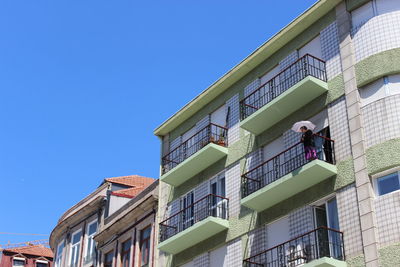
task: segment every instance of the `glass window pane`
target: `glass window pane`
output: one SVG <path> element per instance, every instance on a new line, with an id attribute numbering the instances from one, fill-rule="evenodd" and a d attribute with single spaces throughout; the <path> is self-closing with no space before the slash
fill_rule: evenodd
<path id="1" fill-rule="evenodd" d="M 48 264 L 46 263 L 37 262 L 36 265 L 36 267 L 48 267 Z"/>
<path id="2" fill-rule="evenodd" d="M 91 235 L 95 234 L 97 230 L 97 222 L 92 224 L 89 226 L 89 229 L 88 234 Z"/>
<path id="3" fill-rule="evenodd" d="M 72 243 L 75 244 L 79 242 L 81 237 L 81 232 L 79 232 L 74 235 L 73 236 Z"/>
<path id="4" fill-rule="evenodd" d="M 400 187 L 398 175 L 397 173 L 394 173 L 380 178 L 378 178 L 377 183 L 378 187 L 378 191 L 379 195 L 383 195 L 400 189 Z"/>
<path id="5" fill-rule="evenodd" d="M 14 258 L 13 263 L 13 267 L 24 266 L 25 265 L 25 261 L 21 260 L 15 260 Z"/>

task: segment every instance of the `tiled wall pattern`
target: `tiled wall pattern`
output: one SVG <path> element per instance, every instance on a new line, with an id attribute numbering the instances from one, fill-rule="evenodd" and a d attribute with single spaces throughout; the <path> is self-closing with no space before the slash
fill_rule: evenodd
<path id="1" fill-rule="evenodd" d="M 321 31 L 320 35 L 322 55 L 323 58 L 326 62 L 326 66 L 327 76 L 328 80 L 332 78 L 341 73 L 340 51 L 339 48 L 339 38 L 338 33 L 337 24 L 338 23 L 334 22 Z"/>
<path id="2" fill-rule="evenodd" d="M 353 40 L 355 51 L 356 63 L 367 57 L 378 53 L 384 51 L 400 47 L 400 11 L 397 11 L 376 16 L 367 21 L 362 25 L 352 30 Z"/>
<path id="3" fill-rule="evenodd" d="M 290 237 L 293 238 L 297 237 L 307 232 L 312 230 L 314 228 L 313 213 L 313 208 L 310 206 L 305 206 L 291 213 L 289 217 Z"/>
<path id="4" fill-rule="evenodd" d="M 256 79 L 244 88 L 244 97 L 246 97 L 252 93 L 253 92 L 260 87 L 261 80 L 260 79 Z"/>
<path id="5" fill-rule="evenodd" d="M 168 204 L 167 209 L 165 214 L 164 219 L 166 219 L 180 211 L 180 199 L 178 198 Z"/>
<path id="6" fill-rule="evenodd" d="M 261 148 L 253 152 L 249 153 L 246 159 L 246 170 L 248 171 L 254 168 L 260 164 L 262 163 L 263 159 L 263 153 Z"/>
<path id="7" fill-rule="evenodd" d="M 281 61 L 279 62 L 279 66 L 280 70 L 283 70 L 289 66 L 293 63 L 298 59 L 298 51 L 296 50 L 291 53 L 285 58 Z"/>
<path id="8" fill-rule="evenodd" d="M 178 147 L 181 143 L 181 136 L 178 137 L 170 142 L 170 151 L 171 151 Z"/>
<path id="9" fill-rule="evenodd" d="M 208 115 L 206 116 L 198 122 L 196 124 L 196 132 L 200 131 L 201 130 L 205 127 L 209 125 L 210 121 L 210 116 Z"/>
<path id="10" fill-rule="evenodd" d="M 241 181 L 240 164 L 238 161 L 237 163 L 232 165 L 225 171 L 226 191 L 226 195 L 229 200 L 229 217 L 238 217 L 240 210 L 241 188 Z"/>
<path id="11" fill-rule="evenodd" d="M 240 129 L 239 125 L 240 115 L 239 98 L 239 94 L 236 94 L 226 102 L 226 108 L 229 109 L 228 126 L 227 124 L 228 130 L 228 144 L 230 145 L 239 140 L 240 136 Z"/>
<path id="12" fill-rule="evenodd" d="M 400 95 L 393 95 L 379 100 L 368 105 L 362 108 L 363 120 L 366 143 L 367 148 L 391 139 L 400 137 Z"/>
<path id="13" fill-rule="evenodd" d="M 286 149 L 292 146 L 300 141 L 301 137 L 301 133 L 294 132 L 293 130 L 289 129 L 283 133 L 283 139 L 285 147 L 284 149 Z"/>
<path id="14" fill-rule="evenodd" d="M 331 137 L 335 142 L 335 153 L 336 161 L 339 161 L 345 159 L 351 155 L 351 151 L 349 129 L 347 115 L 347 111 L 346 104 L 344 96 L 331 103 L 328 107 L 328 117 L 330 128 Z"/>
<path id="15" fill-rule="evenodd" d="M 376 218 L 378 227 L 378 231 L 379 239 L 380 246 L 383 246 L 400 241 L 400 192 L 396 192 L 377 197 L 375 201 Z"/>
<path id="16" fill-rule="evenodd" d="M 195 201 L 199 200 L 207 195 L 209 191 L 209 180 L 208 180 L 198 185 L 194 190 L 194 201 Z"/>
<path id="17" fill-rule="evenodd" d="M 361 253 L 362 251 L 362 246 L 361 231 L 359 215 L 357 198 L 355 185 L 353 184 L 339 190 L 336 195 L 338 208 L 340 229 L 344 234 L 344 244 L 346 257 L 350 258 Z"/>
<path id="18" fill-rule="evenodd" d="M 193 262 L 195 267 L 208 267 L 210 265 L 209 258 L 209 252 L 202 254 L 199 256 L 195 258 L 194 258 Z"/>
<path id="19" fill-rule="evenodd" d="M 227 248 L 227 255 L 225 259 L 225 262 L 224 266 L 231 267 L 242 267 L 243 258 L 242 251 L 242 243 L 241 238 L 238 238 L 228 243 Z"/>
<path id="20" fill-rule="evenodd" d="M 267 249 L 266 245 L 267 243 L 267 232 L 266 228 L 267 226 L 265 225 L 250 232 L 248 236 L 248 250 L 246 258 L 257 254 Z"/>

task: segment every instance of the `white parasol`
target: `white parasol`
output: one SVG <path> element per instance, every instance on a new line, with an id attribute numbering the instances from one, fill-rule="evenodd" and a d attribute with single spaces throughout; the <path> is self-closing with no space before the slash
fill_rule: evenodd
<path id="1" fill-rule="evenodd" d="M 297 122 L 293 125 L 291 129 L 296 132 L 301 132 L 300 128 L 304 126 L 308 129 L 310 130 L 314 130 L 315 126 L 316 127 L 312 122 L 308 121 L 300 121 L 298 122 Z"/>

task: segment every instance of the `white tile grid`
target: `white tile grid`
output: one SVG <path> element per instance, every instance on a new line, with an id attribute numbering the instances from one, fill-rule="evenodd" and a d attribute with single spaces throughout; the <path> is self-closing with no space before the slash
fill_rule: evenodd
<path id="1" fill-rule="evenodd" d="M 226 196 L 229 200 L 229 216 L 232 217 L 238 217 L 240 210 L 241 188 L 241 179 L 240 166 L 240 162 L 237 162 L 237 163 L 231 166 L 225 171 L 226 191 Z"/>
<path id="2" fill-rule="evenodd" d="M 328 118 L 330 129 L 331 137 L 335 142 L 335 155 L 336 161 L 339 161 L 345 159 L 351 155 L 351 149 L 349 129 L 347 113 L 345 98 L 343 95 L 342 97 L 336 100 L 328 106 Z"/>
<path id="3" fill-rule="evenodd" d="M 387 13 L 382 15 L 376 16 L 367 21 L 362 25 L 352 30 L 352 33 L 355 51 L 356 61 L 357 62 L 371 55 L 376 54 L 380 52 L 400 47 L 400 10 L 395 12 Z"/>
<path id="4" fill-rule="evenodd" d="M 292 52 L 291 52 L 288 56 L 279 62 L 279 67 L 281 71 L 285 69 L 292 64 L 298 59 L 298 51 L 296 50 Z"/>
<path id="5" fill-rule="evenodd" d="M 283 139 L 285 148 L 283 150 L 288 148 L 299 142 L 301 138 L 301 134 L 293 131 L 294 130 L 289 129 L 283 133 Z M 295 150 L 297 149 L 292 149 L 294 150 L 289 151 L 284 154 L 285 160 L 288 161 L 293 158 L 295 158 L 298 151 Z"/>
<path id="6" fill-rule="evenodd" d="M 198 122 L 196 124 L 196 132 L 200 131 L 201 130 L 210 124 L 210 115 L 208 115 L 206 116 Z"/>
<path id="7" fill-rule="evenodd" d="M 263 159 L 262 158 L 263 153 L 262 152 L 262 148 L 255 150 L 247 155 L 246 162 L 246 171 L 248 171 L 254 168 L 260 164 L 261 164 Z"/>
<path id="8" fill-rule="evenodd" d="M 353 184 L 339 190 L 336 195 L 338 208 L 340 230 L 344 233 L 343 237 L 346 257 L 350 258 L 361 253 L 362 251 L 362 243 L 360 221 L 359 217 L 358 204 L 355 185 Z"/>
<path id="9" fill-rule="evenodd" d="M 209 265 L 211 264 L 210 263 L 209 254 L 208 252 L 203 254 L 202 254 L 195 258 L 194 258 L 193 262 L 195 267 L 209 267 L 207 266 L 213 267 Z"/>
<path id="10" fill-rule="evenodd" d="M 236 94 L 226 102 L 226 106 L 228 108 L 229 106 L 230 110 L 230 111 L 228 119 L 228 126 L 227 124 L 228 130 L 228 145 L 230 145 L 234 143 L 240 139 L 240 126 L 239 128 L 240 117 L 239 95 L 240 94 Z"/>
<path id="11" fill-rule="evenodd" d="M 205 181 L 199 185 L 195 187 L 194 192 L 194 201 L 197 201 L 204 197 L 208 194 L 209 190 L 209 180 L 208 180 L 206 181 Z"/>
<path id="12" fill-rule="evenodd" d="M 180 211 L 180 200 L 179 198 L 167 204 L 167 210 L 166 210 L 164 219 L 166 219 Z"/>
<path id="13" fill-rule="evenodd" d="M 339 38 L 338 33 L 337 25 L 336 21 L 321 31 L 320 35 L 321 43 L 322 56 L 326 63 L 326 68 L 327 76 L 328 80 L 331 79 L 342 72 L 340 58 Z"/>
<path id="14" fill-rule="evenodd" d="M 380 196 L 375 199 L 375 205 L 377 224 L 378 228 L 379 242 L 380 246 L 388 245 L 400 241 L 400 192 L 396 192 L 381 196 Z"/>
<path id="15" fill-rule="evenodd" d="M 170 142 L 170 151 L 171 151 L 178 147 L 181 143 L 181 136 L 178 137 Z"/>
<path id="16" fill-rule="evenodd" d="M 256 79 L 244 88 L 244 97 L 246 97 L 250 95 L 252 93 L 257 89 L 258 89 L 261 84 L 260 85 L 261 80 L 260 79 Z"/>
<path id="17" fill-rule="evenodd" d="M 267 226 L 265 225 L 256 229 L 255 229 L 249 233 L 248 238 L 249 236 L 248 243 L 248 252 L 246 257 L 249 257 L 257 254 L 267 249 L 267 240 L 266 236 L 267 232 Z"/>
<path id="18" fill-rule="evenodd" d="M 364 129 L 367 148 L 391 139 L 400 137 L 400 95 L 393 95 L 379 100 L 368 105 L 362 108 Z"/>
<path id="19" fill-rule="evenodd" d="M 299 236 L 309 231 L 313 230 L 314 226 L 313 217 L 313 208 L 310 206 L 306 206 L 301 208 L 300 208 L 289 214 L 289 219 L 290 235 L 291 239 Z"/>
<path id="20" fill-rule="evenodd" d="M 224 267 L 242 267 L 243 262 L 242 247 L 242 243 L 241 238 L 238 238 L 228 243 L 227 248 L 227 255 L 225 259 L 225 262 Z M 213 267 L 218 267 L 216 266 L 210 266 Z"/>

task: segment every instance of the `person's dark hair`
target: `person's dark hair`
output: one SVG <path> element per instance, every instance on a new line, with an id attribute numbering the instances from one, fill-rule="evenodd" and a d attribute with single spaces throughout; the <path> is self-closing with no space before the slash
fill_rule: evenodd
<path id="1" fill-rule="evenodd" d="M 303 126 L 299 129 L 308 130 L 306 126 Z"/>

